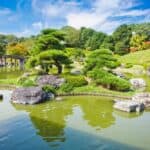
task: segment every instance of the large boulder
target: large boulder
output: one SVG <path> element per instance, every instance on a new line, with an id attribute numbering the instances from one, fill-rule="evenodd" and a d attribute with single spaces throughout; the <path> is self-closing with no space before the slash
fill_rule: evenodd
<path id="1" fill-rule="evenodd" d="M 132 97 L 132 101 L 143 103 L 145 106 L 146 107 L 150 107 L 150 93 L 138 93 Z"/>
<path id="2" fill-rule="evenodd" d="M 136 101 L 127 100 L 123 100 L 121 101 L 117 101 L 114 105 L 113 107 L 118 110 L 124 111 L 127 112 L 136 112 L 134 111 L 139 112 L 144 110 L 144 104 Z"/>
<path id="3" fill-rule="evenodd" d="M 148 67 L 147 71 L 147 75 L 150 76 L 150 67 Z"/>
<path id="4" fill-rule="evenodd" d="M 80 75 L 81 74 L 81 70 L 77 69 L 72 69 L 71 72 L 71 74 L 76 75 Z"/>
<path id="5" fill-rule="evenodd" d="M 11 100 L 13 103 L 24 104 L 35 104 L 40 103 L 48 99 L 50 99 L 54 97 L 55 96 L 51 93 L 47 93 L 43 91 L 41 87 L 26 87 L 24 88 L 18 88 L 14 90 L 11 96 Z"/>
<path id="6" fill-rule="evenodd" d="M 39 86 L 50 85 L 54 87 L 60 87 L 65 81 L 65 79 L 63 78 L 61 78 L 55 75 L 44 75 L 40 76 L 37 80 L 37 83 Z"/>
<path id="7" fill-rule="evenodd" d="M 134 79 L 130 79 L 130 82 L 132 86 L 134 89 L 138 89 L 142 88 L 146 86 L 146 83 L 144 79 L 140 78 L 132 78 Z"/>

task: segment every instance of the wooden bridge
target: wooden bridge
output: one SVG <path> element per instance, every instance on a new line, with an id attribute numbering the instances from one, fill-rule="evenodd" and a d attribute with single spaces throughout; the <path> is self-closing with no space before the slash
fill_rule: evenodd
<path id="1" fill-rule="evenodd" d="M 20 56 L 14 55 L 0 55 L 0 67 L 10 68 L 19 67 L 22 71 L 24 68 L 25 58 Z"/>

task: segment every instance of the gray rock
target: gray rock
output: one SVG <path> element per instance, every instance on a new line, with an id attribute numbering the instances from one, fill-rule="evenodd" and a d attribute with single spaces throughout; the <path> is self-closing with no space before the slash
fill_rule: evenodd
<path id="1" fill-rule="evenodd" d="M 132 101 L 139 102 L 139 103 L 143 103 L 147 109 L 147 107 L 150 107 L 150 93 L 139 93 L 137 94 L 132 97 Z"/>
<path id="2" fill-rule="evenodd" d="M 146 83 L 144 79 L 140 78 L 132 78 L 134 79 L 130 79 L 130 82 L 133 88 L 136 89 L 142 88 L 146 86 Z"/>
<path id="3" fill-rule="evenodd" d="M 58 101 L 62 101 L 64 99 L 61 97 L 56 97 L 55 100 Z"/>
<path id="4" fill-rule="evenodd" d="M 125 100 L 123 101 L 117 101 L 114 105 L 113 107 L 116 109 L 127 112 L 139 112 L 144 110 L 144 104 L 136 101 L 127 100 L 129 101 Z"/>
<path id="5" fill-rule="evenodd" d="M 147 71 L 147 75 L 150 76 L 150 67 L 148 67 Z"/>
<path id="6" fill-rule="evenodd" d="M 48 99 L 50 99 L 54 97 L 55 96 L 51 93 L 47 93 L 43 91 L 41 87 L 27 87 L 25 88 L 18 88 L 14 90 L 11 96 L 11 100 L 13 103 L 24 104 L 33 104 L 40 103 Z"/>
<path id="7" fill-rule="evenodd" d="M 63 78 L 59 78 L 58 76 L 54 75 L 44 75 L 40 76 L 37 80 L 37 84 L 40 86 L 46 85 L 50 85 L 56 87 L 60 87 L 65 81 L 65 79 Z"/>
<path id="8" fill-rule="evenodd" d="M 78 75 L 82 74 L 81 73 L 81 70 L 77 69 L 72 69 L 71 72 L 71 74 Z"/>
<path id="9" fill-rule="evenodd" d="M 1 93 L 0 95 L 0 100 L 4 99 L 3 98 L 3 95 Z"/>

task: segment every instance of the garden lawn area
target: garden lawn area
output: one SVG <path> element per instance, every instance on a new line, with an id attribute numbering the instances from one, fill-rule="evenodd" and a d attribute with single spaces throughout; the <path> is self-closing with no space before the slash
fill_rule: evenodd
<path id="1" fill-rule="evenodd" d="M 147 66 L 149 64 L 150 66 L 150 49 L 148 50 L 139 51 L 131 53 L 130 53 L 126 55 L 119 57 L 118 58 L 121 63 L 126 64 L 140 65 Z"/>
<path id="2" fill-rule="evenodd" d="M 16 85 L 17 87 L 17 84 L 18 78 L 14 78 L 10 79 L 0 79 L 0 82 L 1 86 L 4 85 L 11 85 L 9 86 L 13 85 Z"/>
<path id="3" fill-rule="evenodd" d="M 70 92 L 73 93 L 97 93 L 108 94 L 112 94 L 112 96 L 130 96 L 134 95 L 134 92 L 132 91 L 127 92 L 123 92 L 115 91 L 104 88 L 101 86 L 87 85 L 85 86 L 80 87 L 76 87 Z M 62 91 L 58 90 L 57 92 L 58 94 L 63 93 Z"/>

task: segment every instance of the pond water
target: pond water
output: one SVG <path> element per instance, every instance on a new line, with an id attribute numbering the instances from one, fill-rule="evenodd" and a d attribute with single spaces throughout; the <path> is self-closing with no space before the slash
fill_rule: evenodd
<path id="1" fill-rule="evenodd" d="M 3 101 L 0 101 L 0 150 L 67 150 L 125 150 L 132 149 L 130 150 L 139 149 L 150 149 L 150 112 L 147 110 L 142 113 L 138 114 L 134 113 L 130 114 L 125 113 L 116 111 L 113 110 L 113 102 L 111 98 L 83 96 L 79 97 L 66 97 L 61 101 L 48 101 L 44 103 L 30 106 L 16 105 L 10 103 L 10 97 L 11 91 L 0 91 L 0 93 L 4 93 L 4 97 Z"/>
<path id="2" fill-rule="evenodd" d="M 9 79 L 16 78 L 22 75 L 23 73 L 23 71 L 22 71 L 17 68 L 7 69 L 9 68 L 0 68 L 0 79 Z"/>

